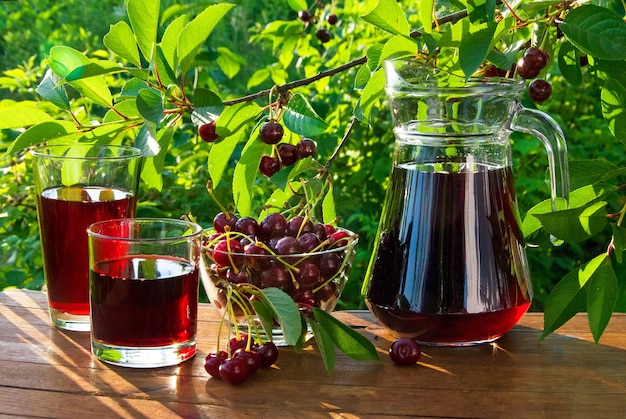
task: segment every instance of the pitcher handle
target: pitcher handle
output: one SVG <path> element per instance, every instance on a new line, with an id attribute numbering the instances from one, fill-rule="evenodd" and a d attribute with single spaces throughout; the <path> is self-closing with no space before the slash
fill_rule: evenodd
<path id="1" fill-rule="evenodd" d="M 567 209 L 569 206 L 569 194 L 570 190 L 567 153 L 567 148 L 564 135 L 561 128 L 554 119 L 545 113 L 537 110 L 525 108 L 519 103 L 513 114 L 510 125 L 511 130 L 530 134 L 538 138 L 543 144 L 547 152 L 549 168 L 551 189 L 551 197 L 552 211 L 557 211 L 557 198 L 562 198 L 565 202 Z"/>

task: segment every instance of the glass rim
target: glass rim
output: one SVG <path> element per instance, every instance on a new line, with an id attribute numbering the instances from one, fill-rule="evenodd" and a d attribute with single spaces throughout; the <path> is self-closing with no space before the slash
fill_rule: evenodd
<path id="1" fill-rule="evenodd" d="M 88 236 L 99 239 L 120 241 L 125 242 L 152 242 L 175 241 L 201 235 L 203 230 L 199 224 L 186 220 L 171 218 L 157 218 L 141 217 L 139 218 L 121 218 L 98 221 L 90 225 L 87 229 Z M 175 225 L 181 227 L 186 226 L 192 230 L 188 234 L 162 237 L 131 237 L 107 234 L 97 231 L 98 228 L 110 224 L 118 224 L 138 225 L 159 224 L 166 225 Z"/>
<path id="2" fill-rule="evenodd" d="M 351 241 L 347 244 L 334 248 L 328 248 L 314 252 L 290 254 L 285 255 L 277 254 L 249 254 L 237 252 L 227 252 L 219 250 L 216 250 L 205 245 L 203 247 L 206 253 L 214 253 L 227 254 L 235 256 L 241 256 L 247 258 L 276 258 L 291 259 L 309 257 L 313 255 L 322 255 L 330 253 L 338 253 L 353 249 L 355 249 L 359 241 L 359 235 L 349 230 L 342 228 L 337 228 L 337 231 L 344 231 L 349 233 Z M 204 231 L 211 231 L 211 229 L 207 229 Z"/>
<path id="3" fill-rule="evenodd" d="M 89 144 L 51 144 L 47 145 L 40 145 L 30 151 L 33 156 L 44 158 L 62 158 L 66 160 L 121 160 L 142 157 L 143 155 L 142 151 L 136 147 L 124 145 Z M 70 156 L 58 153 L 54 153 L 53 150 L 57 149 L 67 150 L 72 148 L 91 149 L 101 149 L 124 150 L 128 152 L 128 153 L 113 156 Z M 42 152 L 49 149 L 50 153 Z"/>
<path id="4" fill-rule="evenodd" d="M 422 94 L 426 92 L 433 94 L 452 94 L 469 95 L 494 91 L 500 91 L 504 93 L 518 94 L 526 87 L 525 80 L 494 76 L 471 76 L 466 78 L 454 73 L 450 73 L 439 68 L 429 67 L 425 63 L 404 58 L 384 60 L 387 79 L 385 87 L 388 92 L 409 93 L 418 93 Z M 421 80 L 417 81 L 408 80 L 401 75 L 401 69 L 411 67 L 421 67 L 433 71 L 427 75 L 425 73 Z M 458 81 L 458 85 L 439 84 L 443 80 L 438 77 L 446 75 Z"/>

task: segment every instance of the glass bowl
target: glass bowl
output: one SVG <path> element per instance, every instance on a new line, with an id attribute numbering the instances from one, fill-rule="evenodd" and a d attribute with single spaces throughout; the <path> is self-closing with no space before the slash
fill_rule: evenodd
<path id="1" fill-rule="evenodd" d="M 235 325 L 244 333 L 248 333 L 250 316 L 246 316 L 242 308 L 236 304 L 231 304 L 232 310 L 227 310 L 227 295 L 229 286 L 240 289 L 254 289 L 278 288 L 290 296 L 304 316 L 311 315 L 312 308 L 318 308 L 327 312 L 333 311 L 346 283 L 355 253 L 358 237 L 355 233 L 345 229 L 328 227 L 328 234 L 307 232 L 296 236 L 282 236 L 278 238 L 263 240 L 232 232 L 225 233 L 205 232 L 205 240 L 200 272 L 203 286 L 211 303 L 223 318 Z M 263 327 L 257 316 L 252 315 L 257 337 L 264 341 L 272 340 L 277 346 L 286 346 L 282 328 L 275 323 L 270 332 Z M 248 302 L 254 301 L 256 295 L 241 293 L 247 298 L 246 305 L 252 307 Z M 306 338 L 311 337 L 310 329 Z"/>

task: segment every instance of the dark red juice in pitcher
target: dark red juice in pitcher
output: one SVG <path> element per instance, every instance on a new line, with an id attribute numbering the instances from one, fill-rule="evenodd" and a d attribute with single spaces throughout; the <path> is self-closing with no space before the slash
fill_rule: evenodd
<path id="1" fill-rule="evenodd" d="M 100 187 L 74 187 L 47 188 L 37 198 L 37 203 L 42 247 L 45 264 L 46 283 L 50 307 L 56 311 L 78 315 L 89 315 L 89 258 L 87 228 L 94 222 L 103 220 L 130 217 L 134 215 L 136 204 L 136 198 L 126 191 Z"/>
<path id="2" fill-rule="evenodd" d="M 92 329 L 93 339 L 112 345 L 128 347 L 158 347 L 184 342 L 196 337 L 199 275 L 197 269 L 187 261 L 173 257 L 149 255 L 128 255 L 117 259 L 99 263 L 90 271 Z M 195 346 L 189 350 L 195 351 Z"/>
<path id="3" fill-rule="evenodd" d="M 476 164 L 466 168 L 467 163 L 444 163 L 429 165 L 398 165 L 393 168 L 388 203 L 382 215 L 376 255 L 370 266 L 366 302 L 381 323 L 397 334 L 411 336 L 424 343 L 447 345 L 459 345 L 492 341 L 508 331 L 528 309 L 531 298 L 528 286 L 528 270 L 516 207 L 512 173 L 509 167 L 492 167 Z"/>

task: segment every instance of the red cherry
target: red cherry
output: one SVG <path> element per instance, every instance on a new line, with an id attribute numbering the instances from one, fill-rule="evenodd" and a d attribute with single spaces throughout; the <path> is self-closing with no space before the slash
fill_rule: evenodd
<path id="1" fill-rule="evenodd" d="M 264 155 L 261 159 L 259 166 L 259 171 L 265 176 L 269 178 L 279 171 L 281 167 L 279 159 L 275 157 L 272 157 L 268 155 Z"/>
<path id="2" fill-rule="evenodd" d="M 259 346 L 252 349 L 261 357 L 261 366 L 265 368 L 269 367 L 274 364 L 277 360 L 279 353 L 278 349 L 273 342 L 266 342 Z"/>
<path id="3" fill-rule="evenodd" d="M 223 239 L 214 247 L 211 255 L 216 264 L 223 266 L 237 267 L 241 265 L 243 261 L 242 253 L 243 249 L 240 243 L 234 239 Z"/>
<path id="4" fill-rule="evenodd" d="M 249 377 L 250 373 L 249 368 L 247 363 L 244 359 L 240 358 L 229 358 L 222 363 L 219 368 L 219 374 L 222 380 L 232 385 L 238 385 L 242 383 Z"/>
<path id="5" fill-rule="evenodd" d="M 248 351 L 244 348 L 240 348 L 233 353 L 233 358 L 241 358 L 247 363 L 249 370 L 250 375 L 255 374 L 261 366 L 261 358 L 256 352 L 252 351 Z"/>
<path id="6" fill-rule="evenodd" d="M 279 143 L 282 138 L 284 134 L 284 129 L 280 123 L 271 121 L 268 121 L 263 124 L 260 129 L 260 139 L 267 144 L 275 144 Z"/>
<path id="7" fill-rule="evenodd" d="M 219 368 L 222 363 L 228 358 L 228 354 L 224 351 L 220 351 L 216 352 L 212 352 L 208 354 L 205 358 L 205 366 L 204 364 L 205 369 L 211 376 L 216 378 L 221 379 L 219 372 Z"/>
<path id="8" fill-rule="evenodd" d="M 219 137 L 216 132 L 216 121 L 212 121 L 209 123 L 200 125 L 198 128 L 198 134 L 201 138 L 203 140 L 207 142 L 214 142 L 219 139 Z"/>
<path id="9" fill-rule="evenodd" d="M 401 337 L 394 341 L 390 347 L 389 354 L 394 363 L 400 366 L 407 366 L 416 364 L 421 356 L 421 350 L 419 345 L 415 340 L 405 337 Z"/>

